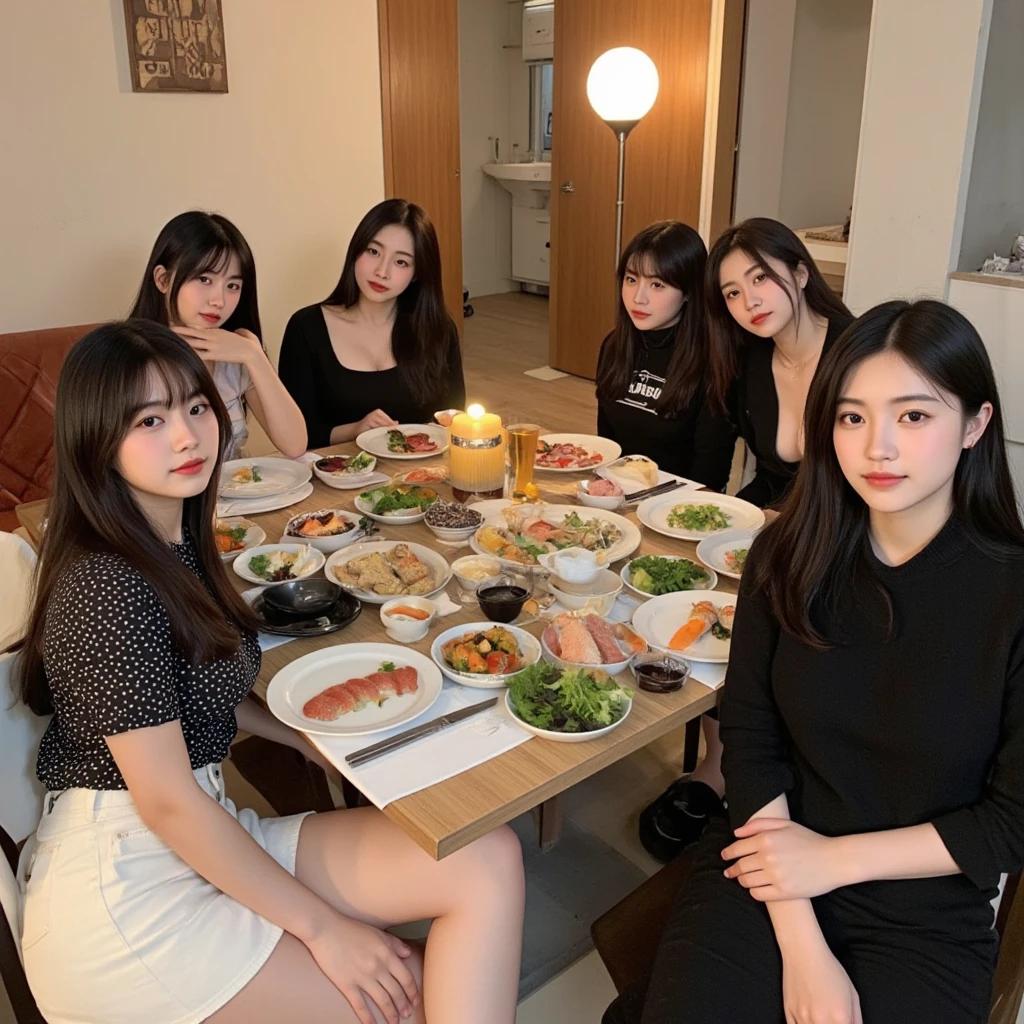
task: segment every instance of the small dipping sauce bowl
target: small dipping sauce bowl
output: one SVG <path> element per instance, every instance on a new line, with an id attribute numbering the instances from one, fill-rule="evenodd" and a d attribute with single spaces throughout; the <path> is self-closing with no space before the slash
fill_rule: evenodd
<path id="1" fill-rule="evenodd" d="M 488 620 L 501 623 L 511 623 L 519 616 L 525 603 L 531 597 L 533 586 L 531 578 L 525 575 L 513 573 L 503 573 L 497 577 L 482 582 L 475 591 L 481 610 Z"/>
<path id="2" fill-rule="evenodd" d="M 688 661 L 670 654 L 654 651 L 635 655 L 630 667 L 641 689 L 654 693 L 669 693 L 680 690 L 691 673 L 691 666 Z"/>

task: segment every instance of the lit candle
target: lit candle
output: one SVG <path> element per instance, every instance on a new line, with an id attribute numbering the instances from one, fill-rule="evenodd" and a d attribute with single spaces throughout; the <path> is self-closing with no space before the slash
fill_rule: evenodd
<path id="1" fill-rule="evenodd" d="M 455 415 L 450 425 L 450 472 L 453 493 L 457 500 L 464 501 L 471 495 L 484 495 L 490 497 L 500 497 L 503 491 L 505 470 L 505 436 L 499 416 L 486 413 L 482 405 L 474 403 L 467 408 L 466 412 Z"/>

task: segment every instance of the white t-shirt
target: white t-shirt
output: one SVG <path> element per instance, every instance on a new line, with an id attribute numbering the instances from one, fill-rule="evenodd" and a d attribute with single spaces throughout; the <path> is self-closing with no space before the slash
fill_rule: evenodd
<path id="1" fill-rule="evenodd" d="M 231 421 L 232 439 L 224 456 L 225 461 L 240 457 L 242 449 L 248 438 L 245 404 L 242 397 L 252 384 L 248 371 L 241 363 L 214 362 L 211 367 L 211 374 L 221 397 L 225 404 Z"/>

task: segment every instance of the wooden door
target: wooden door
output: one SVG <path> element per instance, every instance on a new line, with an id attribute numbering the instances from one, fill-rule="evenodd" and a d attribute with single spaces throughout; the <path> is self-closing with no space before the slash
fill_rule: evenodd
<path id="1" fill-rule="evenodd" d="M 386 197 L 401 197 L 422 206 L 435 226 L 439 239 L 446 304 L 461 333 L 463 320 L 462 283 L 462 223 L 461 212 L 458 0 L 378 0 L 381 71 L 385 185 Z"/>
<path id="2" fill-rule="evenodd" d="M 658 219 L 679 219 L 697 228 L 700 212 L 712 0 L 560 0 L 555 4 L 554 131 L 552 186 L 552 251 L 549 362 L 554 368 L 593 379 L 601 341 L 613 325 L 618 298 L 615 281 L 615 209 L 617 174 L 617 138 L 592 110 L 586 96 L 586 79 L 594 59 L 613 46 L 635 46 L 649 55 L 659 70 L 660 86 L 655 106 L 629 136 L 626 146 L 623 245 L 644 226 Z"/>

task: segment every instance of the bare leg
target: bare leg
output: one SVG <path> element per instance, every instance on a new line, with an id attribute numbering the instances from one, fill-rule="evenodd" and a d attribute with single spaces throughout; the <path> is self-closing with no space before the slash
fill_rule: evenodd
<path id="1" fill-rule="evenodd" d="M 433 919 L 426 947 L 423 992 L 426 1020 L 432 1024 L 514 1024 L 521 952 L 525 884 L 518 838 L 506 827 L 499 828 L 442 861 L 435 861 L 373 807 L 312 816 L 304 820 L 299 839 L 295 876 L 343 913 L 382 927 L 422 919 Z"/>
<path id="2" fill-rule="evenodd" d="M 279 1024 L 283 1021 L 295 1021 L 304 1024 L 359 1024 L 357 1016 L 344 996 L 323 973 L 305 946 L 292 935 L 285 933 L 260 971 L 232 1000 L 206 1020 L 207 1024 Z M 422 976 L 422 958 L 414 945 L 413 955 L 406 961 L 420 985 Z M 426 1024 L 422 1001 L 407 1020 L 411 1024 Z M 375 1021 L 385 1022 L 376 1007 L 370 1005 Z"/>
<path id="3" fill-rule="evenodd" d="M 721 798 L 725 792 L 725 784 L 722 772 L 722 759 L 723 747 L 719 733 L 719 722 L 705 714 L 702 718 L 702 729 L 705 741 L 705 756 L 699 763 L 690 777 L 692 781 L 698 781 L 710 786 Z"/>

